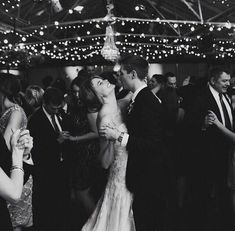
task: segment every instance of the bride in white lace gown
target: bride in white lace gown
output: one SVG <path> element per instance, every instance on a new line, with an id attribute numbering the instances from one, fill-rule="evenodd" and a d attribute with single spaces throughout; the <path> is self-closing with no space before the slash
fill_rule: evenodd
<path id="1" fill-rule="evenodd" d="M 121 147 L 120 143 L 106 140 L 101 141 L 101 149 L 103 157 L 106 161 L 111 162 L 108 181 L 103 195 L 100 199 L 92 215 L 82 229 L 82 231 L 135 231 L 134 219 L 132 209 L 132 194 L 127 190 L 125 182 L 126 166 L 127 164 L 128 154 L 125 147 Z M 115 86 L 97 76 L 91 79 L 86 81 L 81 89 L 83 96 L 89 105 L 90 107 L 97 100 L 102 104 L 98 113 L 97 126 L 98 127 L 105 125 L 112 126 L 112 124 L 118 125 L 118 130 L 117 134 L 127 131 L 124 123 L 123 123 L 121 114 L 115 97 L 114 88 Z M 92 97 L 97 98 L 95 101 Z"/>

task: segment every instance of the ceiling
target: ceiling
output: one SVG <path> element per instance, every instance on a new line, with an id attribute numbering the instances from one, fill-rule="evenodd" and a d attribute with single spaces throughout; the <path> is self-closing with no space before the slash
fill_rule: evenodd
<path id="1" fill-rule="evenodd" d="M 103 58 L 100 52 L 104 44 L 107 25 L 111 25 L 114 31 L 115 43 L 121 54 L 130 53 L 143 55 L 148 58 L 150 62 L 158 62 L 199 61 L 205 60 L 210 61 L 216 61 L 233 60 L 235 56 L 233 49 L 235 42 L 235 0 L 229 0 L 32 0 L 2 0 L 0 4 L 0 67 L 31 67 L 37 65 L 76 65 L 80 63 L 85 64 L 103 64 L 109 62 Z M 79 11 L 75 10 L 76 6 L 84 7 Z M 108 14 L 107 5 L 112 8 Z"/>

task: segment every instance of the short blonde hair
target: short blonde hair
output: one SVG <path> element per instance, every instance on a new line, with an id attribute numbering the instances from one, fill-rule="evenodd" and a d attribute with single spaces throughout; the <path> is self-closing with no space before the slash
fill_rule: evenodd
<path id="1" fill-rule="evenodd" d="M 37 85 L 31 85 L 27 87 L 25 94 L 25 99 L 27 102 L 28 103 L 35 108 L 39 107 L 40 106 L 41 106 L 43 98 L 44 91 L 43 88 Z"/>

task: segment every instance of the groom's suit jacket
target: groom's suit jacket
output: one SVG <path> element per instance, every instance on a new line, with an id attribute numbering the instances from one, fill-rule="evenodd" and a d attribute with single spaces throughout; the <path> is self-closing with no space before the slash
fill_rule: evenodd
<path id="1" fill-rule="evenodd" d="M 162 108 L 161 104 L 154 94 L 146 87 L 139 92 L 135 99 L 132 109 L 127 117 L 127 125 L 129 137 L 127 145 L 128 155 L 127 169 L 126 176 L 126 184 L 128 189 L 132 192 L 138 192 L 142 191 L 143 193 L 147 190 L 152 190 L 153 184 L 158 184 L 161 180 L 163 176 L 162 169 L 163 155 L 162 151 L 163 121 Z"/>

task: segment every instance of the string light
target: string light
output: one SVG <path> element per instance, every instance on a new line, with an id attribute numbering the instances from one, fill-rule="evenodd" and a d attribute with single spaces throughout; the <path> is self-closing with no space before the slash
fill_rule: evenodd
<path id="1" fill-rule="evenodd" d="M 97 34 L 97 31 L 103 31 L 109 21 L 104 21 L 101 19 L 94 19 L 90 20 L 86 20 L 73 22 L 69 24 L 65 22 L 55 22 L 46 26 L 42 25 L 23 28 L 28 33 L 22 33 L 10 30 L 1 33 L 6 37 L 0 41 L 0 53 L 14 49 L 8 38 L 9 34 L 14 34 L 15 39 L 18 40 L 18 44 L 24 42 L 24 49 L 26 50 L 33 55 L 40 53 L 52 59 L 71 61 L 86 59 L 100 55 L 100 51 L 104 43 L 104 34 Z M 198 47 L 198 41 L 202 41 L 201 36 L 191 37 L 165 36 L 148 34 L 145 30 L 140 30 L 141 26 L 144 28 L 152 23 L 165 26 L 171 23 L 174 28 L 183 28 L 189 31 L 195 31 L 202 27 L 209 32 L 214 32 L 219 33 L 221 31 L 221 37 L 225 33 L 230 31 L 230 29 L 235 29 L 235 24 L 230 22 L 207 22 L 203 23 L 198 21 L 188 21 L 153 19 L 140 19 L 115 17 L 111 19 L 123 28 L 126 33 L 115 32 L 117 39 L 116 44 L 121 53 L 133 53 L 149 57 L 149 61 L 154 60 L 169 58 L 175 55 L 186 55 L 190 57 L 201 58 L 207 58 L 207 54 L 200 51 Z M 58 38 L 58 40 L 29 43 L 31 37 L 40 35 L 43 38 L 47 29 L 56 30 L 75 30 L 80 35 L 75 38 Z M 235 45 L 233 41 L 223 41 L 218 39 L 213 42 L 214 54 L 217 59 L 226 57 L 235 58 L 235 52 L 233 48 Z M 0 64 L 5 65 L 9 65 L 6 56 L 0 59 Z M 20 61 L 11 61 L 11 65 L 20 65 Z"/>

